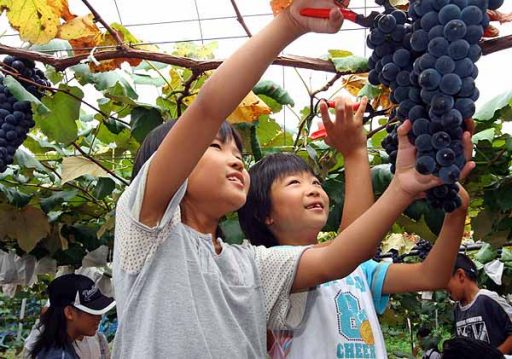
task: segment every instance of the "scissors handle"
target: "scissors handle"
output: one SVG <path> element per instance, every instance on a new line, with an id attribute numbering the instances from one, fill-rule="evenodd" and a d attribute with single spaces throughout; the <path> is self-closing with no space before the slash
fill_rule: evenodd
<path id="1" fill-rule="evenodd" d="M 329 16 L 331 9 L 327 8 L 305 8 L 300 11 L 300 14 L 303 16 L 318 18 L 329 18 Z M 343 17 L 350 21 L 355 22 L 356 20 L 357 14 L 350 10 L 345 9 L 343 8 L 339 8 L 340 12 L 342 13 Z"/>

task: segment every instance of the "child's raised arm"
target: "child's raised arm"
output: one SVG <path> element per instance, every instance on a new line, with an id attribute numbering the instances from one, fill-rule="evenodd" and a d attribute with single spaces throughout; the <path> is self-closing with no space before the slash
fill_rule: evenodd
<path id="1" fill-rule="evenodd" d="M 330 246 L 314 247 L 304 252 L 299 263 L 293 287 L 294 291 L 304 290 L 321 283 L 343 277 L 349 274 L 361 263 L 371 258 L 380 241 L 405 208 L 419 195 L 426 190 L 441 184 L 440 179 L 432 175 L 427 176 L 419 174 L 415 169 L 415 147 L 408 141 L 407 134 L 411 129 L 411 121 L 405 121 L 398 130 L 399 144 L 395 176 L 386 190 L 373 206 L 358 218 L 340 234 L 336 238 Z M 472 165 L 468 162 L 467 167 Z"/>
<path id="2" fill-rule="evenodd" d="M 387 294 L 425 290 L 433 290 L 444 289 L 450 278 L 463 235 L 468 205 L 469 207 L 469 196 L 465 189 L 459 183 L 459 192 L 462 202 L 461 206 L 451 213 L 446 213 L 439 236 L 428 255 L 423 262 L 412 264 L 394 264 L 389 267 L 383 286 L 383 293 Z M 468 161 L 461 174 L 461 178 L 465 178 L 475 166 L 475 162 L 471 161 L 472 152 L 471 135 L 474 125 L 472 120 L 467 120 L 468 131 L 464 133 L 463 140 L 465 151 L 465 156 Z"/>
<path id="3" fill-rule="evenodd" d="M 192 171 L 216 135 L 222 123 L 247 94 L 274 59 L 286 45 L 308 31 L 334 33 L 338 31 L 343 20 L 334 2 L 327 0 L 295 0 L 291 6 L 280 14 L 260 32 L 250 39 L 216 70 L 213 76 L 205 83 L 196 99 L 184 113 L 163 141 L 150 164 L 140 216 L 140 222 L 153 227 L 159 220 L 170 200 L 179 187 Z M 331 8 L 330 19 L 320 19 L 304 17 L 299 14 L 301 8 Z"/>
<path id="4" fill-rule="evenodd" d="M 344 192 L 345 196 L 339 231 L 344 229 L 353 222 L 369 208 L 374 202 L 370 168 L 368 157 L 367 140 L 363 125 L 363 117 L 368 101 L 366 97 L 362 97 L 359 107 L 355 113 L 353 111 L 353 103 L 349 99 L 342 97 L 337 99 L 335 108 L 336 116 L 334 121 L 331 121 L 328 110 L 327 104 L 323 101 L 320 105 L 320 112 L 327 135 L 325 142 L 343 155 L 344 160 L 345 188 Z"/>

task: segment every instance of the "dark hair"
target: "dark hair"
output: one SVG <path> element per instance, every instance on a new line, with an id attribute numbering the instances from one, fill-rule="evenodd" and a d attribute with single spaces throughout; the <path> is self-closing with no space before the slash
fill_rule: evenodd
<path id="1" fill-rule="evenodd" d="M 168 133 L 177 121 L 175 120 L 170 120 L 158 126 L 148 133 L 138 151 L 134 163 L 132 173 L 132 180 L 135 178 L 144 164 L 156 151 Z M 234 140 L 238 149 L 243 153 L 243 146 L 241 137 L 238 133 L 228 122 L 224 121 L 219 129 L 218 133 L 220 140 L 224 143 L 232 139 Z"/>
<path id="2" fill-rule="evenodd" d="M 417 336 L 423 338 L 424 338 L 430 335 L 431 333 L 431 329 L 427 327 L 420 327 L 417 332 Z"/>
<path id="3" fill-rule="evenodd" d="M 275 153 L 261 159 L 258 163 L 251 167 L 249 171 L 251 182 L 246 202 L 244 206 L 238 211 L 239 221 L 242 229 L 247 238 L 255 245 L 262 245 L 269 247 L 280 245 L 265 223 L 265 219 L 269 216 L 271 209 L 271 195 L 270 195 L 272 184 L 277 180 L 287 175 L 305 172 L 315 175 L 309 165 L 301 158 L 295 154 L 287 153 Z"/>
<path id="4" fill-rule="evenodd" d="M 67 323 L 64 311 L 64 307 L 54 307 L 50 306 L 40 317 L 40 322 L 37 327 L 40 332 L 33 346 L 30 350 L 30 354 L 32 358 L 36 358 L 38 354 L 54 348 L 62 348 L 68 350 L 74 350 L 71 344 L 71 340 L 67 333 Z"/>
<path id="5" fill-rule="evenodd" d="M 473 281 L 476 282 L 477 278 L 477 269 L 475 264 L 467 255 L 460 253 L 458 253 L 454 267 L 453 272 L 454 275 L 457 269 L 462 269 L 465 273 L 468 278 Z"/>
<path id="6" fill-rule="evenodd" d="M 443 359 L 458 359 L 462 358 L 467 359 L 501 359 L 505 357 L 498 349 L 486 342 L 466 337 L 457 337 L 445 341 L 443 345 L 443 353 L 441 357 Z"/>

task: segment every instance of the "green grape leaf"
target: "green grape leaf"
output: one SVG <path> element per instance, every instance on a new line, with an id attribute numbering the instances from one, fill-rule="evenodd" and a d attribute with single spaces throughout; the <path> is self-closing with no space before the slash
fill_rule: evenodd
<path id="1" fill-rule="evenodd" d="M 142 143 L 147 134 L 156 127 L 163 123 L 163 119 L 160 112 L 157 108 L 149 107 L 137 107 L 133 109 L 131 116 L 131 128 L 133 137 L 140 143 Z"/>
<path id="2" fill-rule="evenodd" d="M 37 125 L 46 136 L 51 140 L 66 144 L 73 142 L 78 137 L 78 129 L 76 121 L 80 119 L 80 112 L 81 100 L 84 95 L 81 88 L 62 85 L 59 88 L 74 95 L 73 97 L 63 92 L 58 92 L 51 96 L 45 96 L 42 100 L 43 104 L 49 108 L 50 112 L 43 114 L 35 114 L 34 119 Z"/>

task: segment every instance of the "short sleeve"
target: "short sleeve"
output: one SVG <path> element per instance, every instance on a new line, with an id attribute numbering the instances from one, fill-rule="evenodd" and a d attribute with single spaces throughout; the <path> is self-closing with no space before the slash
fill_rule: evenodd
<path id="1" fill-rule="evenodd" d="M 361 264 L 361 268 L 365 275 L 369 286 L 371 291 L 375 309 L 378 314 L 382 314 L 385 310 L 388 304 L 389 300 L 389 295 L 383 295 L 382 291 L 388 268 L 392 263 L 383 261 L 379 262 L 369 260 Z"/>
<path id="2" fill-rule="evenodd" d="M 256 264 L 259 270 L 264 298 L 264 302 L 267 325 L 269 329 L 293 329 L 301 323 L 304 314 L 308 293 L 307 291 L 290 294 L 295 277 L 299 261 L 301 256 L 308 247 L 294 246 L 278 246 L 270 248 L 266 248 L 261 245 L 255 248 Z"/>
<path id="3" fill-rule="evenodd" d="M 135 179 L 132 182 L 128 188 L 127 192 L 129 196 L 128 201 L 131 214 L 133 219 L 140 223 L 140 215 L 149 169 L 151 163 L 154 155 L 153 154 L 142 167 Z M 179 210 L 179 206 L 185 194 L 187 185 L 187 181 L 185 181 L 178 189 L 173 197 L 170 201 L 159 223 L 155 227 L 150 228 L 142 224 L 141 225 L 149 229 L 159 230 L 165 227 L 173 217 L 174 214 Z"/>
<path id="4" fill-rule="evenodd" d="M 165 227 L 167 229 L 171 228 L 181 221 L 181 215 L 179 205 L 185 194 L 187 182 L 183 183 L 170 201 L 159 223 L 153 227 L 149 227 L 139 221 L 140 212 L 144 194 L 149 165 L 151 161 L 151 157 L 144 165 L 139 173 L 125 191 L 118 202 L 116 210 L 116 227 L 115 231 L 116 243 L 119 252 L 120 268 L 126 272 L 132 274 L 139 273 L 144 265 L 153 255 L 158 247 L 168 237 L 160 235 Z"/>
<path id="5" fill-rule="evenodd" d="M 509 305 L 504 298 L 499 296 L 496 292 L 492 292 L 487 290 L 480 290 L 487 313 L 490 318 L 493 318 L 494 323 L 496 323 L 496 328 L 492 328 L 494 329 L 503 328 L 498 330 L 503 330 L 508 336 L 512 335 L 512 306 Z"/>

